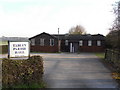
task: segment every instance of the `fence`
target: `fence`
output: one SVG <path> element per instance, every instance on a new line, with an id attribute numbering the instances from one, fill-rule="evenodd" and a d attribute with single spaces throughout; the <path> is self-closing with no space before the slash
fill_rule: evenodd
<path id="1" fill-rule="evenodd" d="M 120 69 L 120 53 L 118 51 L 107 49 L 105 53 L 105 60 L 107 60 L 109 62 L 113 63 L 115 67 L 116 67 Z"/>

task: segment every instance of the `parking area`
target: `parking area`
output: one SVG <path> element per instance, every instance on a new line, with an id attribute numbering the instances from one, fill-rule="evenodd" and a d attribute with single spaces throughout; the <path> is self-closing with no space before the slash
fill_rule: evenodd
<path id="1" fill-rule="evenodd" d="M 59 53 L 53 54 L 48 54 L 43 53 L 39 54 L 31 54 L 34 55 L 41 55 L 44 59 L 44 69 L 45 67 L 44 79 L 47 84 L 47 87 L 50 88 L 115 88 L 117 87 L 117 83 L 116 82 L 111 76 L 111 72 L 100 62 L 99 58 L 92 53 L 82 53 L 78 54 L 70 53 L 63 53 L 57 54 Z"/>

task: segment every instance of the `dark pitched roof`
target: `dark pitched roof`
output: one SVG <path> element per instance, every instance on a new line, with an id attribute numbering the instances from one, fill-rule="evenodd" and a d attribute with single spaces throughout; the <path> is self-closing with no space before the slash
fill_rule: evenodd
<path id="1" fill-rule="evenodd" d="M 61 40 L 65 38 L 65 34 L 58 34 L 60 35 L 56 34 L 53 34 L 51 35 L 57 38 L 59 37 L 60 41 Z"/>
<path id="2" fill-rule="evenodd" d="M 30 38 L 29 39 L 29 40 L 38 36 L 43 35 L 41 34 L 46 34 L 55 38 L 58 38 L 58 36 L 60 40 L 67 40 L 65 39 L 70 40 L 105 40 L 105 36 L 104 36 L 100 34 L 90 35 L 92 34 L 79 35 L 77 35 L 73 34 L 75 35 L 63 34 L 58 34 L 60 35 L 56 34 L 51 34 L 51 35 L 47 33 L 43 32 L 43 33 L 37 35 Z"/>
<path id="3" fill-rule="evenodd" d="M 43 34 L 45 34 L 54 38 L 57 38 L 55 37 L 54 36 L 44 32 L 42 33 L 41 33 L 30 38 L 29 39 L 29 40 L 39 36 Z"/>
<path id="4" fill-rule="evenodd" d="M 82 35 L 74 35 L 62 34 L 64 35 L 59 35 L 59 39 L 63 39 L 66 40 L 64 39 L 73 40 L 81 40 L 79 39 L 84 40 L 104 40 L 106 38 L 104 36 L 100 34 L 92 35 L 88 34 Z M 54 35 L 52 36 L 58 37 L 58 35 Z"/>

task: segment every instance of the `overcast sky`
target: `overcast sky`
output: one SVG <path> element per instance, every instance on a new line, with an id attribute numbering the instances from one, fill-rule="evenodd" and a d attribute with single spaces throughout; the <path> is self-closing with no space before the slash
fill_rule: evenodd
<path id="1" fill-rule="evenodd" d="M 68 32 L 71 27 L 78 25 L 82 25 L 88 33 L 93 34 L 101 34 L 106 35 L 109 31 L 108 29 L 110 28 L 113 22 L 114 18 L 113 12 L 110 12 L 114 9 L 113 8 L 112 4 L 119 0 L 0 0 L 0 36 L 4 36 L 9 37 L 9 36 L 14 37 L 18 36 L 19 37 L 31 37 L 33 36 L 41 33 L 44 32 L 52 34 L 57 34 L 57 29 L 60 28 L 60 34 L 64 34 Z"/>

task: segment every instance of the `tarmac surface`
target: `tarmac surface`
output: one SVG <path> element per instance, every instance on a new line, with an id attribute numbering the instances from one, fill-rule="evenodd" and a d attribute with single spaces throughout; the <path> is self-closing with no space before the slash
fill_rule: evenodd
<path id="1" fill-rule="evenodd" d="M 113 88 L 117 88 L 118 85 L 114 79 L 112 79 L 111 72 L 101 63 L 99 58 L 92 53 L 82 53 L 78 54 L 70 53 L 58 53 L 54 54 L 50 53 L 33 53 L 30 55 L 39 55 L 43 57 L 44 61 L 44 81 L 46 82 L 47 86 L 47 88 L 109 88 L 109 90 Z M 6 55 L 5 55 L 2 57 L 6 57 Z"/>
<path id="2" fill-rule="evenodd" d="M 82 53 L 78 54 L 68 53 L 62 53 L 60 54 L 40 54 L 44 59 L 44 69 L 45 67 L 44 79 L 47 84 L 47 87 L 50 88 L 117 88 L 117 84 L 118 85 L 114 79 L 112 79 L 111 74 L 111 72 L 101 63 L 99 58 L 93 54 L 91 53 Z"/>

